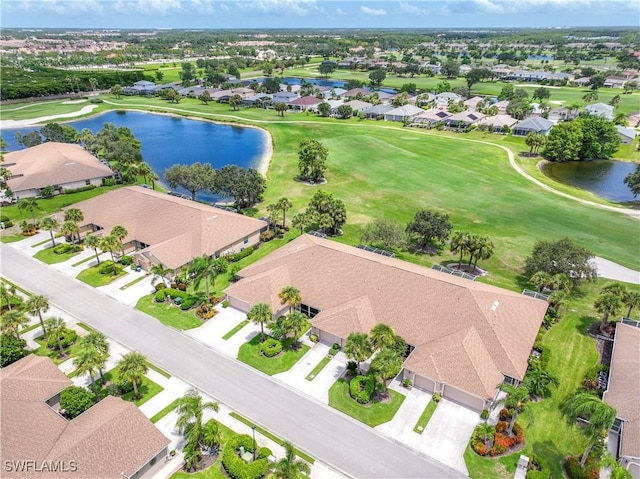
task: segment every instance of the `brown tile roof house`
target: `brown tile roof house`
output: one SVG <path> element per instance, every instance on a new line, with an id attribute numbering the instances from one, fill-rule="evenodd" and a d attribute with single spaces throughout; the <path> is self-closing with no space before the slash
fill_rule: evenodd
<path id="1" fill-rule="evenodd" d="M 437 390 L 475 409 L 482 409 L 493 399 L 498 385 L 507 377 L 521 380 L 525 373 L 530 352 L 548 305 L 544 302 L 492 286 L 460 278 L 402 261 L 309 235 L 303 235 L 254 264 L 240 271 L 241 280 L 227 288 L 227 296 L 231 305 L 245 311 L 256 302 L 267 302 L 275 311 L 282 310 L 277 294 L 286 285 L 292 285 L 301 290 L 304 311 L 313 308 L 320 311 L 311 321 L 323 341 L 340 343 L 352 332 L 368 332 L 376 323 L 386 323 L 415 348 L 405 363 L 405 377 L 412 377 L 414 385 L 433 391 Z"/>
<path id="2" fill-rule="evenodd" d="M 608 383 L 608 387 L 603 396 L 604 401 L 616 409 L 617 415 L 623 422 L 619 445 L 619 455 L 627 462 L 636 462 L 637 471 L 640 471 L 640 402 L 638 398 L 640 394 L 640 328 L 622 323 L 618 323 L 616 330 Z"/>
<path id="3" fill-rule="evenodd" d="M 188 263 L 195 257 L 205 254 L 212 256 L 238 252 L 244 248 L 258 243 L 260 232 L 268 226 L 263 221 L 189 200 L 176 197 L 159 192 L 136 186 L 118 189 L 73 205 L 83 212 L 84 218 L 83 230 L 107 234 L 114 225 L 123 225 L 129 234 L 123 241 L 124 245 L 137 250 L 134 257 L 145 269 L 156 263 L 161 262 L 169 268 L 176 269 Z"/>
<path id="4" fill-rule="evenodd" d="M 96 479 L 141 477 L 150 463 L 164 459 L 169 441 L 134 405 L 119 398 L 109 396 L 73 420 L 67 421 L 50 406 L 57 406 L 59 393 L 72 383 L 54 364 L 49 358 L 30 355 L 0 370 L 0 417 L 2 425 L 0 432 L 1 457 L 3 469 L 2 478 L 42 478 L 69 479 L 73 478 Z M 18 461 L 33 461 L 24 464 L 22 470 L 18 471 Z M 54 472 L 49 469 L 56 466 L 61 469 Z"/>
<path id="5" fill-rule="evenodd" d="M 41 189 L 47 186 L 56 186 L 62 188 L 78 188 L 91 184 L 100 185 L 103 178 L 113 176 L 113 171 L 80 145 L 52 142 L 47 142 L 33 147 L 4 154 L 4 161 L 0 166 L 4 166 L 12 173 L 12 177 L 7 181 L 9 186 L 17 198 L 38 196 Z"/>
<path id="6" fill-rule="evenodd" d="M 295 109 L 304 110 L 318 105 L 325 100 L 321 98 L 317 98 L 313 96 L 305 96 L 294 99 L 294 100 L 289 102 L 290 107 L 291 105 Z"/>

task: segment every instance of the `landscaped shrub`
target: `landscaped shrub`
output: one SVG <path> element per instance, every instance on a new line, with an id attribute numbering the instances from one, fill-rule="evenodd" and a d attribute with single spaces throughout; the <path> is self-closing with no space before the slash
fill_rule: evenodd
<path id="1" fill-rule="evenodd" d="M 501 454 L 505 452 L 507 448 L 502 444 L 494 443 L 493 447 L 490 449 L 489 454 L 491 456 L 496 456 Z"/>
<path id="2" fill-rule="evenodd" d="M 480 416 L 481 418 L 482 419 L 484 420 L 488 419 L 489 415 L 489 411 L 487 409 L 483 409 Z"/>
<path id="3" fill-rule="evenodd" d="M 275 238 L 275 234 L 273 231 L 269 230 L 260 234 L 260 241 L 262 242 L 266 242 L 270 241 Z"/>
<path id="4" fill-rule="evenodd" d="M 229 306 L 229 302 L 226 300 L 225 299 L 222 303 L 222 307 L 224 308 L 228 308 Z"/>
<path id="5" fill-rule="evenodd" d="M 77 248 L 73 245 L 68 243 L 61 243 L 53 247 L 53 252 L 56 254 L 65 254 L 69 252 L 73 251 Z"/>
<path id="6" fill-rule="evenodd" d="M 356 400 L 359 404 L 366 404 L 370 401 L 375 389 L 376 382 L 372 376 L 357 376 L 351 380 L 349 384 L 349 388 L 350 396 Z"/>
<path id="7" fill-rule="evenodd" d="M 262 456 L 267 452 L 272 453 L 266 448 L 259 448 L 256 460 L 246 464 L 239 456 L 238 452 L 241 446 L 246 451 L 253 452 L 256 447 L 252 438 L 248 435 L 237 435 L 228 439 L 222 451 L 222 463 L 225 470 L 232 479 L 258 479 L 264 475 L 268 466 L 268 459 Z"/>
<path id="8" fill-rule="evenodd" d="M 536 455 L 530 455 L 529 468 L 526 475 L 526 479 L 549 479 L 550 475 L 549 467 L 545 461 L 540 457 Z"/>
<path id="9" fill-rule="evenodd" d="M 237 253 L 230 254 L 226 256 L 225 257 L 226 260 L 231 263 L 236 262 L 250 255 L 254 252 L 255 248 L 252 246 L 250 246 Z"/>
<path id="10" fill-rule="evenodd" d="M 128 266 L 132 264 L 132 260 L 130 256 L 126 255 L 125 255 L 120 258 L 119 263 L 125 266 Z"/>
<path id="11" fill-rule="evenodd" d="M 163 282 L 159 282 L 154 285 L 154 289 L 157 291 L 161 290 L 166 288 L 165 284 Z"/>
<path id="12" fill-rule="evenodd" d="M 471 447 L 473 451 L 482 456 L 487 456 L 488 452 L 487 448 L 481 437 L 474 435 L 471 442 Z"/>
<path id="13" fill-rule="evenodd" d="M 115 383 L 118 387 L 122 395 L 129 393 L 134 391 L 133 384 L 131 381 L 122 381 L 122 380 Z"/>
<path id="14" fill-rule="evenodd" d="M 591 457 L 588 458 L 584 467 L 580 467 L 580 458 L 573 457 L 569 457 L 565 464 L 565 471 L 570 479 L 599 479 L 599 468 L 596 461 Z"/>
<path id="15" fill-rule="evenodd" d="M 114 178 L 103 178 L 102 181 L 102 185 L 105 186 L 113 186 L 117 183 L 116 182 Z"/>
<path id="16" fill-rule="evenodd" d="M 437 403 L 441 401 L 442 399 L 442 398 L 441 394 L 437 393 L 434 393 L 432 396 L 432 400 Z"/>
<path id="17" fill-rule="evenodd" d="M 188 286 L 184 283 L 179 283 L 181 284 L 177 284 L 177 289 L 181 291 L 186 291 L 187 287 Z"/>
<path id="18" fill-rule="evenodd" d="M 103 103 L 103 100 L 99 98 L 91 98 L 89 101 L 89 102 L 94 104 Z"/>
<path id="19" fill-rule="evenodd" d="M 105 388 L 107 395 L 118 397 L 122 396 L 122 392 L 120 386 L 117 384 L 113 383 L 111 384 L 110 384 Z"/>
<path id="20" fill-rule="evenodd" d="M 195 313 L 197 316 L 204 320 L 210 319 L 211 318 L 217 314 L 217 310 L 216 310 L 208 305 L 202 304 L 196 308 Z"/>
<path id="21" fill-rule="evenodd" d="M 499 412 L 499 420 L 502 421 L 507 421 L 510 417 L 511 416 L 508 409 L 504 408 L 502 408 Z"/>
<path id="22" fill-rule="evenodd" d="M 179 298 L 183 300 L 188 296 L 190 296 L 185 292 L 177 289 L 171 288 L 165 288 L 164 291 L 167 297 L 171 299 Z"/>
<path id="23" fill-rule="evenodd" d="M 356 362 L 354 361 L 348 361 L 346 368 L 347 373 L 352 374 L 352 375 L 356 374 L 358 370 L 358 366 Z"/>
<path id="24" fill-rule="evenodd" d="M 274 357 L 282 351 L 282 342 L 274 338 L 268 338 L 261 344 L 260 349 L 262 354 L 267 357 L 270 358 Z"/>
<path id="25" fill-rule="evenodd" d="M 313 333 L 309 336 L 310 341 L 317 343 L 319 340 L 319 338 L 317 334 Z"/>
<path id="26" fill-rule="evenodd" d="M 341 348 L 339 343 L 333 343 L 332 348 L 333 349 L 339 351 Z"/>
<path id="27" fill-rule="evenodd" d="M 160 289 L 162 290 L 157 291 L 155 295 L 155 301 L 161 303 L 165 302 L 166 298 L 166 294 L 165 294 L 164 290 Z"/>
<path id="28" fill-rule="evenodd" d="M 5 222 L 10 221 L 10 218 L 8 216 L 4 215 L 0 215 L 0 222 L 7 223 Z"/>
<path id="29" fill-rule="evenodd" d="M 65 417 L 72 419 L 89 409 L 94 403 L 94 396 L 85 388 L 74 386 L 69 386 L 61 392 L 60 401 L 61 410 L 64 410 Z"/>
<path id="30" fill-rule="evenodd" d="M 3 223 L 5 228 L 9 228 L 13 226 L 13 222 L 10 220 L 2 220 L 4 221 L 0 221 L 1 222 Z"/>
<path id="31" fill-rule="evenodd" d="M 95 189 L 97 187 L 94 185 L 88 185 L 83 187 L 72 189 L 65 189 L 64 192 L 65 194 L 69 194 L 87 191 Z"/>
<path id="32" fill-rule="evenodd" d="M 266 447 L 260 447 L 257 452 L 256 457 L 257 459 L 261 459 L 268 458 L 272 455 L 272 450 Z"/>
<path id="33" fill-rule="evenodd" d="M 192 308 L 198 301 L 197 297 L 193 296 L 186 296 L 180 305 L 181 310 L 188 310 Z"/>
<path id="34" fill-rule="evenodd" d="M 516 440 L 516 444 L 519 444 L 524 442 L 524 430 L 520 424 L 516 422 L 513 427 L 513 433 L 515 436 Z"/>
<path id="35" fill-rule="evenodd" d="M 28 351 L 25 349 L 26 345 L 26 341 L 15 337 L 15 336 L 7 334 L 2 334 L 0 337 L 0 367 L 4 367 L 9 365 L 27 355 Z"/>
<path id="36" fill-rule="evenodd" d="M 495 429 L 497 433 L 501 433 L 507 430 L 509 423 L 505 421 L 501 421 L 496 424 Z"/>
<path id="37" fill-rule="evenodd" d="M 65 328 L 60 335 L 60 342 L 63 348 L 66 348 L 75 343 L 78 337 L 76 331 L 72 329 Z M 51 349 L 55 349 L 59 348 L 58 339 L 55 335 L 49 334 L 47 338 L 47 347 Z"/>
<path id="38" fill-rule="evenodd" d="M 402 380 L 403 387 L 408 388 L 411 386 L 411 382 L 410 378 L 406 377 Z"/>

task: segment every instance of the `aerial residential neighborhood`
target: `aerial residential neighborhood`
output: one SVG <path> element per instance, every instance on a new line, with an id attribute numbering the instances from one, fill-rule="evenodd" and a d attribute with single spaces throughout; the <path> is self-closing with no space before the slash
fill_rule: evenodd
<path id="1" fill-rule="evenodd" d="M 0 46 L 0 478 L 261 479 L 422 478 L 523 479 L 640 479 L 640 62 L 639 7 L 631 2 L 364 2 L 315 0 L 128 2 L 58 0 L 39 3 L 2 2 Z"/>

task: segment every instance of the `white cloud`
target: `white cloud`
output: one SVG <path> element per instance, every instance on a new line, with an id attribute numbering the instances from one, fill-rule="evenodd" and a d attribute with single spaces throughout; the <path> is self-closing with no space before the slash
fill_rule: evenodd
<path id="1" fill-rule="evenodd" d="M 339 16 L 344 16 L 345 14 L 345 12 L 340 8 L 336 8 L 335 13 Z"/>
<path id="2" fill-rule="evenodd" d="M 211 15 L 215 14 L 215 9 L 213 5 L 214 2 L 211 0 L 190 0 L 191 3 L 189 5 L 185 5 L 186 9 L 190 10 L 194 10 L 200 14 Z M 224 4 L 220 4 L 220 7 L 224 7 Z"/>
<path id="3" fill-rule="evenodd" d="M 132 13 L 152 16 L 153 15 L 165 15 L 181 11 L 183 10 L 181 0 L 140 0 L 130 1 L 116 0 L 115 2 L 109 3 L 111 12 L 112 11 L 124 14 L 132 14 Z"/>
<path id="4" fill-rule="evenodd" d="M 100 14 L 104 13 L 103 3 L 97 0 L 28 0 L 19 2 L 13 1 L 2 1 L 2 10 L 9 12 L 30 12 L 39 13 L 44 12 L 62 16 L 66 15 L 71 16 L 82 14 Z"/>
<path id="5" fill-rule="evenodd" d="M 468 1 L 448 0 L 446 4 L 454 13 L 472 13 L 479 12 L 493 14 L 524 14 L 541 13 L 570 12 L 580 10 L 598 9 L 604 6 L 603 2 L 596 0 L 520 0 L 516 1 L 512 0 L 472 0 Z M 607 0 L 606 4 L 610 5 L 615 4 L 629 4 L 624 0 Z"/>
<path id="6" fill-rule="evenodd" d="M 244 2 L 240 1 L 236 4 L 239 10 L 244 12 L 273 14 L 305 16 L 315 13 L 322 13 L 322 9 L 318 7 L 316 0 L 253 0 L 249 2 Z"/>
<path id="7" fill-rule="evenodd" d="M 382 8 L 376 9 L 365 6 L 361 6 L 360 8 L 361 12 L 367 15 L 376 16 L 383 16 L 387 14 L 386 10 Z"/>
<path id="8" fill-rule="evenodd" d="M 428 10 L 420 8 L 414 4 L 410 3 L 403 2 L 399 2 L 399 8 L 401 12 L 406 14 L 413 15 L 419 15 L 428 14 L 429 12 Z"/>

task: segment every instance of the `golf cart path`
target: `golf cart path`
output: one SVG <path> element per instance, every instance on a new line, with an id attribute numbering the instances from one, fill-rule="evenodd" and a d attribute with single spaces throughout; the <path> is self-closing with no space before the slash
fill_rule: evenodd
<path id="1" fill-rule="evenodd" d="M 598 271 L 598 276 L 601 277 L 618 281 L 635 284 L 640 284 L 640 272 L 630 269 L 618 264 L 600 257 L 594 257 L 593 261 L 597 267 Z"/>
<path id="2" fill-rule="evenodd" d="M 4 128 L 8 129 L 34 125 L 54 120 L 68 118 L 73 118 L 91 113 L 98 105 L 86 105 L 79 110 L 74 112 L 47 116 L 35 118 L 19 120 L 0 120 L 0 128 L 4 129 Z"/>

